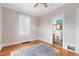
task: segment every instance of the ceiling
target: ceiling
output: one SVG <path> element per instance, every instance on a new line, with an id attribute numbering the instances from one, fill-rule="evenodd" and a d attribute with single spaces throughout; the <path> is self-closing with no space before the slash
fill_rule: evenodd
<path id="1" fill-rule="evenodd" d="M 28 14 L 37 16 L 41 16 L 49 12 L 50 12 L 55 9 L 65 4 L 61 3 L 48 3 L 47 2 L 48 6 L 46 9 L 43 5 L 37 5 L 39 6 L 35 7 L 34 6 L 35 3 L 3 3 L 5 4 L 1 4 L 7 7 L 21 11 L 22 11 Z"/>

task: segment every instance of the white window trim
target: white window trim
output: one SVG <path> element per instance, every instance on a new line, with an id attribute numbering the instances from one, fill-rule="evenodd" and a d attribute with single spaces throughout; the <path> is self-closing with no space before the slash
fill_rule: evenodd
<path id="1" fill-rule="evenodd" d="M 19 13 L 19 31 L 19 35 L 25 35 L 30 34 L 30 19 L 31 19 L 29 15 L 26 15 L 22 13 Z M 25 30 L 24 32 L 22 31 L 23 29 L 20 30 L 21 27 L 20 26 L 21 25 L 20 22 L 20 17 L 21 15 L 25 17 L 28 17 L 29 19 L 28 24 L 26 24 L 27 28 L 28 27 L 25 33 Z M 24 25 L 24 26 L 25 26 L 26 25 Z"/>

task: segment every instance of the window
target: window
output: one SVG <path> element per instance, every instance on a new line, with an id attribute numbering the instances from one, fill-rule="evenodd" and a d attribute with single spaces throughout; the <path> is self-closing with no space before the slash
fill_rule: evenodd
<path id="1" fill-rule="evenodd" d="M 19 34 L 21 35 L 25 35 L 29 33 L 30 31 L 30 16 L 28 15 L 23 14 L 19 14 Z"/>

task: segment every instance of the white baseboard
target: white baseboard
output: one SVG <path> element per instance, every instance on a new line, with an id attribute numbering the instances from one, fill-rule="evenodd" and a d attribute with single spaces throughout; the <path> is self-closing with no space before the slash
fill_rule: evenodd
<path id="1" fill-rule="evenodd" d="M 2 47 L 0 47 L 0 52 L 2 49 Z"/>
<path id="2" fill-rule="evenodd" d="M 0 40 L 0 52 L 2 49 L 2 42 Z"/>
<path id="3" fill-rule="evenodd" d="M 0 52 L 2 50 L 2 46 L 0 46 Z"/>
<path id="4" fill-rule="evenodd" d="M 66 50 L 74 53 L 78 53 L 79 54 L 78 52 L 65 48 L 67 47 L 62 47 Z"/>
<path id="5" fill-rule="evenodd" d="M 48 43 L 49 44 L 53 44 L 49 42 L 45 39 L 39 38 L 38 38 L 38 39 Z"/>
<path id="6" fill-rule="evenodd" d="M 6 46 L 15 45 L 13 44 L 18 44 L 28 41 L 38 40 L 35 38 L 31 39 L 21 41 L 23 40 L 17 40 L 14 42 L 9 41 L 9 42 L 6 43 L 6 42 L 3 43 L 1 48 Z"/>

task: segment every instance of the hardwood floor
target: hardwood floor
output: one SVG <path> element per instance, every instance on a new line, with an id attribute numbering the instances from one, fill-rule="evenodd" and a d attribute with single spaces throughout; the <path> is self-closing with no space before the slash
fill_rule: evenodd
<path id="1" fill-rule="evenodd" d="M 0 51 L 0 56 L 9 56 L 12 51 L 19 49 L 25 46 L 28 47 L 36 44 L 43 43 L 47 44 L 47 43 L 39 40 L 35 40 L 30 43 L 20 44 L 18 44 L 14 45 L 5 47 L 1 50 L 3 51 Z M 51 46 L 51 44 L 49 48 L 56 48 L 60 50 L 59 54 L 58 52 L 57 55 L 58 56 L 79 56 L 79 54 L 78 54 L 71 52 L 68 51 L 56 45 Z"/>
<path id="2" fill-rule="evenodd" d="M 57 56 L 79 56 L 79 54 L 72 52 L 69 51 L 63 48 L 62 47 L 55 44 L 54 43 L 52 47 L 59 49 L 60 51 L 61 52 L 57 53 Z"/>

